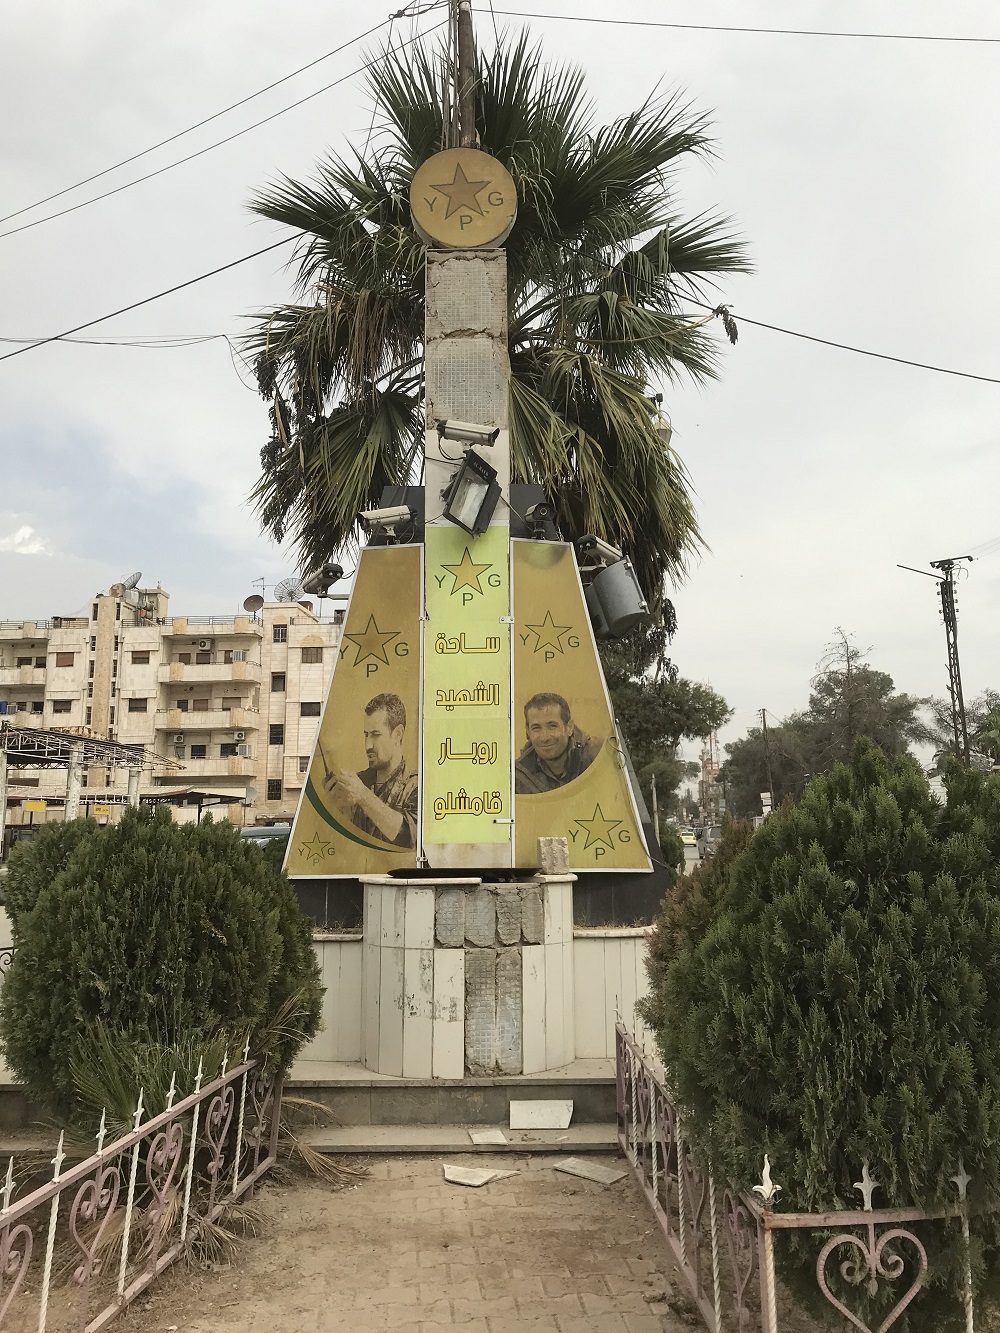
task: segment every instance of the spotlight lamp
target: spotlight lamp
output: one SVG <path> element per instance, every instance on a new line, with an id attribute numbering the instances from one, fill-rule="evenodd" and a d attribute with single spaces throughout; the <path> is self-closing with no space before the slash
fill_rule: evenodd
<path id="1" fill-rule="evenodd" d="M 445 502 L 443 516 L 472 535 L 478 535 L 486 531 L 501 495 L 501 489 L 497 482 L 497 471 L 470 448 L 459 466 L 454 477 L 442 495 Z"/>

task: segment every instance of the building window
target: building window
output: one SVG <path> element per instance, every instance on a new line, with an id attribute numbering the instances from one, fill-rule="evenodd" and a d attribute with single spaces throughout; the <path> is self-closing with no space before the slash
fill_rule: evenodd
<path id="1" fill-rule="evenodd" d="M 300 716 L 305 717 L 318 717 L 321 713 L 321 706 L 320 702 L 302 702 L 300 705 Z"/>
<path id="2" fill-rule="evenodd" d="M 237 757 L 238 753 L 238 745 L 235 743 L 222 743 L 220 746 L 220 754 L 222 758 L 230 758 Z"/>
<path id="3" fill-rule="evenodd" d="M 148 699 L 144 697 L 142 698 L 130 698 L 128 701 L 128 713 L 146 713 L 148 710 Z"/>
<path id="4" fill-rule="evenodd" d="M 114 639 L 114 651 L 116 654 L 119 650 L 120 644 L 119 636 L 115 634 Z"/>
<path id="5" fill-rule="evenodd" d="M 95 672 L 95 661 L 91 659 L 88 665 L 88 678 L 93 680 Z"/>
<path id="6" fill-rule="evenodd" d="M 298 770 L 300 774 L 308 773 L 310 758 L 309 756 L 299 756 L 298 763 Z"/>
<path id="7" fill-rule="evenodd" d="M 75 652 L 57 652 L 55 655 L 55 667 L 73 667 L 75 659 Z"/>
<path id="8" fill-rule="evenodd" d="M 204 665 L 211 664 L 212 660 L 212 655 L 210 651 L 198 651 L 195 656 L 195 662 L 199 665 Z"/>
<path id="9" fill-rule="evenodd" d="M 18 657 L 16 663 L 17 667 L 31 667 L 33 663 L 33 660 L 31 656 L 26 656 L 22 657 Z"/>
<path id="10" fill-rule="evenodd" d="M 184 697 L 182 698 L 178 698 L 175 702 L 175 706 L 179 712 L 188 712 L 189 703 L 188 698 Z"/>
<path id="11" fill-rule="evenodd" d="M 92 620 L 95 621 L 98 619 L 98 614 L 99 608 L 97 603 L 92 604 Z"/>
<path id="12" fill-rule="evenodd" d="M 121 615 L 121 603 L 118 601 L 116 601 L 116 621 L 120 621 Z"/>
<path id="13" fill-rule="evenodd" d="M 32 701 L 30 708 L 31 713 L 36 714 L 42 714 L 44 710 L 44 704 L 42 700 Z"/>
<path id="14" fill-rule="evenodd" d="M 320 663 L 323 661 L 323 647 L 303 647 L 301 651 L 301 660 L 303 664 Z"/>
<path id="15" fill-rule="evenodd" d="M 282 783 L 280 779 L 267 779 L 267 790 L 266 799 L 269 801 L 280 801 L 282 797 Z"/>
<path id="16" fill-rule="evenodd" d="M 84 769 L 81 774 L 81 787 L 85 788 L 89 786 L 89 770 Z"/>
<path id="17" fill-rule="evenodd" d="M 87 707 L 85 711 L 85 725 L 90 726 L 92 722 L 92 707 Z"/>
<path id="18" fill-rule="evenodd" d="M 113 726 L 115 721 L 115 708 L 111 707 L 109 710 L 109 726 Z"/>
<path id="19" fill-rule="evenodd" d="M 96 651 L 96 636 L 91 636 L 90 641 L 90 651 L 92 652 Z"/>
<path id="20" fill-rule="evenodd" d="M 242 699 L 239 697 L 223 697 L 222 702 L 222 709 L 225 711 L 230 711 L 234 709 L 238 709 L 242 707 Z"/>
<path id="21" fill-rule="evenodd" d="M 112 677 L 116 679 L 118 672 L 118 659 L 114 658 L 112 665 Z"/>
<path id="22" fill-rule="evenodd" d="M 87 698 L 92 700 L 93 696 L 93 682 L 89 682 L 87 686 Z"/>
<path id="23" fill-rule="evenodd" d="M 284 745 L 284 724 L 271 724 L 269 727 L 269 745 Z"/>
<path id="24" fill-rule="evenodd" d="M 52 712 L 62 714 L 71 712 L 72 700 L 53 700 L 52 705 Z"/>
<path id="25" fill-rule="evenodd" d="M 192 711 L 209 711 L 210 700 L 207 698 L 194 698 L 192 701 Z"/>
<path id="26" fill-rule="evenodd" d="M 277 672 L 271 674 L 271 692 L 284 692 L 286 687 L 286 677 L 284 672 Z"/>
<path id="27" fill-rule="evenodd" d="M 36 657 L 34 661 L 34 667 L 44 669 L 46 666 L 46 658 L 43 656 L 39 657 Z"/>
<path id="28" fill-rule="evenodd" d="M 203 759 L 207 757 L 207 744 L 195 744 L 190 746 L 190 755 L 191 759 Z"/>
<path id="29" fill-rule="evenodd" d="M 131 662 L 134 664 L 150 664 L 150 650 L 132 651 L 131 656 Z"/>
<path id="30" fill-rule="evenodd" d="M 282 623 L 272 625 L 272 639 L 273 643 L 287 643 L 287 624 Z"/>

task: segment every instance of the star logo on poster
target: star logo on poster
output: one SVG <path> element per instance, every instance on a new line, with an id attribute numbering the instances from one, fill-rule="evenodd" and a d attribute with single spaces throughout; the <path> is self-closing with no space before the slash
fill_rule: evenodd
<path id="1" fill-rule="evenodd" d="M 482 594 L 483 590 L 480 583 L 481 576 L 492 567 L 492 563 L 478 564 L 473 560 L 469 546 L 466 545 L 462 559 L 458 564 L 442 564 L 442 568 L 453 575 L 455 581 L 450 593 L 453 595 L 463 588 L 467 587 L 478 593 Z"/>
<path id="2" fill-rule="evenodd" d="M 468 180 L 461 163 L 457 161 L 453 181 L 432 185 L 433 189 L 446 196 L 448 200 L 446 219 L 456 212 L 463 208 L 473 211 L 481 217 L 485 216 L 477 197 L 492 183 L 488 180 Z"/>
<path id="3" fill-rule="evenodd" d="M 606 844 L 609 849 L 614 850 L 615 846 L 612 835 L 615 828 L 622 824 L 622 820 L 612 820 L 605 817 L 599 802 L 592 817 L 586 820 L 577 818 L 574 822 L 583 828 L 586 834 L 586 839 L 583 850 L 587 850 L 593 845 L 600 843 Z"/>
<path id="4" fill-rule="evenodd" d="M 563 636 L 571 632 L 572 626 L 562 626 L 555 623 L 552 616 L 551 611 L 547 610 L 545 616 L 540 624 L 527 624 L 526 629 L 538 637 L 533 651 L 537 652 L 545 648 L 554 649 L 560 653 L 564 652 L 562 641 Z"/>
<path id="5" fill-rule="evenodd" d="M 380 630 L 372 613 L 363 632 L 345 634 L 344 637 L 354 643 L 357 648 L 357 655 L 354 666 L 358 666 L 369 658 L 373 658 L 389 666 L 385 647 L 394 639 L 399 637 L 399 631 L 385 632 Z"/>
<path id="6" fill-rule="evenodd" d="M 300 852 L 312 862 L 317 863 L 322 862 L 330 847 L 330 842 L 322 839 L 317 831 L 311 840 L 300 843 Z"/>

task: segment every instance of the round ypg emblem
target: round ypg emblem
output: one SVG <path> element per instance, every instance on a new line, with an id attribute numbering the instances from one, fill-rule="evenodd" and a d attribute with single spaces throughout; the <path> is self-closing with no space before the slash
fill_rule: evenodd
<path id="1" fill-rule="evenodd" d="M 410 187 L 411 216 L 416 230 L 428 244 L 459 248 L 498 247 L 506 239 L 515 221 L 517 201 L 514 182 L 506 168 L 492 156 L 473 148 L 452 148 L 437 154 L 418 167 Z"/>

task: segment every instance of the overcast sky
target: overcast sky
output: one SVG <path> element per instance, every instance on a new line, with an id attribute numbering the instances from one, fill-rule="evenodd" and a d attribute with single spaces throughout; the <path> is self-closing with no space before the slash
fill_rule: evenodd
<path id="1" fill-rule="evenodd" d="M 729 211 L 751 246 L 757 272 L 723 288 L 737 314 L 907 358 L 1000 378 L 997 135 L 1000 118 L 1000 46 L 609 27 L 534 18 L 529 25 L 550 54 L 582 65 L 601 120 L 629 111 L 652 86 L 679 87 L 713 116 L 719 157 L 690 166 L 681 181 L 681 206 Z M 980 549 L 1000 536 L 1000 387 L 869 359 L 743 325 L 717 384 L 668 391 L 675 442 L 690 471 L 708 551 L 674 595 L 680 622 L 674 656 L 684 674 L 713 683 L 737 712 L 723 739 L 742 733 L 763 705 L 777 717 L 804 705 L 816 661 L 839 624 L 909 693 L 945 693 L 945 649 L 933 582 L 895 568 Z M 52 345 L 0 363 L 0 619 L 69 613 L 132 569 L 169 589 L 175 613 L 231 613 L 263 576 L 269 585 L 296 571 L 294 557 L 261 537 L 245 501 L 267 431 L 266 410 L 219 340 L 180 350 Z M 315 58 L 387 16 L 388 7 L 327 0 L 203 0 L 198 4 L 38 0 L 0 8 L 0 213 L 9 214 L 155 143 Z M 50 335 L 195 276 L 279 239 L 281 230 L 248 214 L 248 195 L 280 173 L 305 176 L 324 152 L 364 139 L 371 109 L 358 76 L 197 160 L 76 212 L 0 240 L 0 337 Z M 498 8 L 707 23 L 1000 37 L 1000 16 L 987 0 L 835 0 L 624 0 L 613 7 L 591 0 L 500 3 Z M 244 315 L 287 298 L 291 280 L 277 251 L 109 323 L 84 336 L 242 333 Z M 86 188 L 0 224 L 2 233 L 180 158 L 358 69 L 362 48 L 355 46 L 232 113 Z M 1000 685 L 1000 543 L 975 563 L 959 591 L 961 642 L 967 694 Z M 488 6 L 476 1 L 479 40 L 494 41 Z"/>

